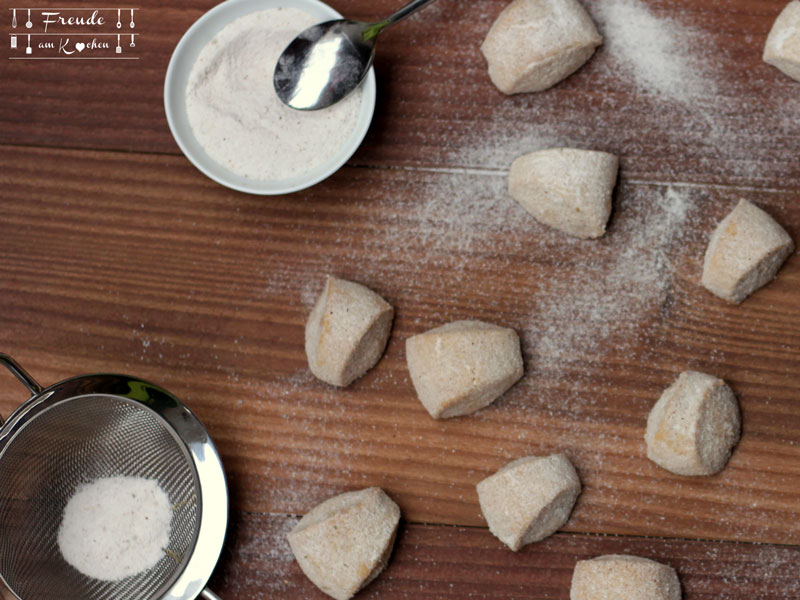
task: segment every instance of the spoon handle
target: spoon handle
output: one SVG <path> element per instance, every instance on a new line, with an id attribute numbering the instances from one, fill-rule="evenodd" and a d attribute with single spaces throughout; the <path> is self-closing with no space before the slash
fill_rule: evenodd
<path id="1" fill-rule="evenodd" d="M 413 0 L 396 12 L 371 26 L 364 34 L 365 39 L 371 39 L 375 37 L 382 31 L 387 28 L 392 26 L 433 2 L 436 0 Z"/>

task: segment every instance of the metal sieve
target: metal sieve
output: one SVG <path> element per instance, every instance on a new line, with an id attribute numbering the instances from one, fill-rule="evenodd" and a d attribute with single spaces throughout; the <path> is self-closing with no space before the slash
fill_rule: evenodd
<path id="1" fill-rule="evenodd" d="M 170 393 L 146 381 L 119 375 L 89 375 L 71 378 L 43 390 L 12 358 L 0 352 L 0 364 L 7 367 L 33 394 L 3 424 L 0 418 L 0 580 L 18 600 L 170 600 L 219 599 L 205 587 L 219 557 L 227 527 L 228 494 L 221 462 L 212 440 L 196 416 Z M 168 496 L 173 507 L 170 539 L 163 558 L 150 570 L 118 581 L 102 581 L 82 575 L 62 558 L 57 541 L 63 510 L 78 486 L 99 478 L 119 475 L 155 479 Z"/>

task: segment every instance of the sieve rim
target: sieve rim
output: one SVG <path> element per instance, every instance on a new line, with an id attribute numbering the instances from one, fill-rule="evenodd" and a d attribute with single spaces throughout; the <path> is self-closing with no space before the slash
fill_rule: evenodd
<path id="1" fill-rule="evenodd" d="M 154 412 L 187 455 L 196 477 L 199 496 L 197 500 L 198 518 L 194 546 L 182 568 L 164 590 L 160 590 L 152 597 L 161 600 L 195 600 L 203 591 L 219 559 L 224 541 L 228 519 L 228 491 L 220 456 L 207 431 L 195 414 L 176 397 L 166 390 L 148 381 L 131 376 L 114 374 L 89 374 L 66 379 L 36 393 L 14 411 L 0 427 L 0 460 L 18 433 L 36 418 L 57 404 L 89 396 L 109 396 L 135 404 Z M 13 591 L 0 571 L 0 580 L 15 598 L 21 598 Z"/>

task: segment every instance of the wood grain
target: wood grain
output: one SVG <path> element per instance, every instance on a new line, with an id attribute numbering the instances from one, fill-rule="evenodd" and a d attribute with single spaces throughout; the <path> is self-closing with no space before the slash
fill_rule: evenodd
<path id="1" fill-rule="evenodd" d="M 634 554 L 669 564 L 678 570 L 685 600 L 729 600 L 743 598 L 758 600 L 794 600 L 800 591 L 796 574 L 800 556 L 799 548 L 713 542 L 558 534 L 513 554 L 484 529 L 417 525 L 401 523 L 401 531 L 387 571 L 360 594 L 357 598 L 437 599 L 568 600 L 572 572 L 576 562 L 604 554 Z M 231 542 L 210 587 L 224 597 L 263 599 L 327 598 L 306 579 L 293 559 L 284 537 L 297 519 L 281 516 L 241 515 L 232 527 Z"/>
<path id="2" fill-rule="evenodd" d="M 324 185 L 290 197 L 260 198 L 222 191 L 177 157 L 1 147 L 2 162 L 15 166 L 0 175 L 6 213 L 0 231 L 3 252 L 0 344 L 45 383 L 90 371 L 128 372 L 158 382 L 189 403 L 209 428 L 222 453 L 238 510 L 301 514 L 333 493 L 369 485 L 384 486 L 412 522 L 484 526 L 473 486 L 511 459 L 531 453 L 568 452 L 586 486 L 567 531 L 799 543 L 800 473 L 796 395 L 800 365 L 800 263 L 792 256 L 778 279 L 740 306 L 725 305 L 697 285 L 706 236 L 744 190 L 686 188 L 681 194 L 693 207 L 681 235 L 654 255 L 634 237 L 643 227 L 661 231 L 650 205 L 668 193 L 662 186 L 622 183 L 608 236 L 595 244 L 573 241 L 526 218 L 504 194 L 501 178 L 478 175 L 482 188 L 463 174 L 346 168 Z M 526 377 L 494 405 L 471 417 L 434 422 L 418 403 L 406 372 L 403 345 L 407 336 L 457 318 L 480 318 L 514 327 L 523 337 Z M 644 457 L 643 431 L 647 413 L 665 386 L 687 367 L 712 372 L 731 382 L 744 412 L 744 436 L 725 472 L 710 478 L 680 478 L 657 468 Z M 388 352 L 376 369 L 345 391 L 315 381 L 307 371 L 302 341 L 304 321 L 327 272 L 370 284 L 398 308 Z M 633 306 L 609 332 L 587 326 L 600 340 L 577 337 L 576 346 L 553 358 L 542 344 L 541 310 L 551 296 L 562 293 L 564 303 L 591 283 L 589 274 L 613 272 L 627 243 L 663 269 L 657 293 L 635 288 L 649 303 Z M 800 209 L 785 192 L 747 191 L 747 196 L 769 210 L 797 237 Z M 478 191 L 467 212 L 455 214 L 439 229 L 459 184 Z M 0 412 L 7 413 L 23 398 L 8 376 L 0 397 Z M 565 280 L 579 290 L 559 288 Z"/>
<path id="3" fill-rule="evenodd" d="M 704 94 L 687 105 L 666 102 L 638 89 L 605 47 L 578 73 L 547 93 L 505 97 L 490 84 L 479 45 L 504 2 L 494 1 L 443 0 L 383 38 L 377 63 L 380 100 L 371 132 L 352 162 L 359 165 L 506 168 L 518 153 L 545 145 L 573 145 L 605 150 L 620 155 L 629 178 L 643 181 L 733 184 L 797 190 L 800 168 L 797 158 L 797 140 L 800 135 L 800 100 L 796 83 L 760 60 L 766 35 L 785 0 L 727 0 L 716 2 L 652 0 L 647 3 L 660 16 L 701 31 L 693 51 L 709 82 Z M 99 61 L 91 65 L 70 61 L 0 61 L 0 143 L 122 150 L 179 154 L 165 122 L 162 94 L 163 82 L 171 52 L 185 30 L 215 2 L 174 2 L 168 6 L 151 0 L 140 3 L 138 61 Z M 369 19 L 391 11 L 396 3 L 388 1 L 340 0 L 331 5 L 355 18 Z M 586 4 L 594 14 L 601 0 L 592 0 Z M 59 6 L 55 0 L 47 0 L 40 5 Z"/>

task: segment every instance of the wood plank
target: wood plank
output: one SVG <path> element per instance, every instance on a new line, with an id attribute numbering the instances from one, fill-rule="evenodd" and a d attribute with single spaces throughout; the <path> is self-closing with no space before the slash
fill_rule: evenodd
<path id="1" fill-rule="evenodd" d="M 491 86 L 478 47 L 504 2 L 444 0 L 383 38 L 377 63 L 381 99 L 370 135 L 352 162 L 358 165 L 505 168 L 517 154 L 543 146 L 562 144 L 601 149 L 619 154 L 629 177 L 635 180 L 749 185 L 798 190 L 800 175 L 796 144 L 800 131 L 800 97 L 797 84 L 760 60 L 765 36 L 785 0 L 727 0 L 719 2 L 647 0 L 657 15 L 703 32 L 692 51 L 709 74 L 708 90 L 688 106 L 667 102 L 636 90 L 631 78 L 618 68 L 605 47 L 580 72 L 547 93 L 506 98 Z M 162 105 L 163 80 L 171 52 L 185 30 L 215 2 L 178 2 L 165 6 L 153 0 L 142 1 L 138 29 L 142 34 L 137 61 L 93 61 L 0 61 L 0 143 L 179 153 L 168 131 Z M 394 1 L 336 0 L 331 5 L 353 17 L 366 19 L 392 11 Z M 602 0 L 586 2 L 594 14 Z M 43 5 L 57 6 L 56 0 L 46 0 Z"/>
<path id="2" fill-rule="evenodd" d="M 604 554 L 632 554 L 660 561 L 677 569 L 683 589 L 683 600 L 794 600 L 800 593 L 797 571 L 800 567 L 800 550 L 796 547 L 676 540 L 558 534 L 513 554 L 484 529 L 443 527 L 401 523 L 401 530 L 388 569 L 356 598 L 404 599 L 409 598 L 430 599 L 459 598 L 518 600 L 568 600 L 572 571 L 576 562 Z M 210 586 L 223 597 L 262 599 L 328 598 L 307 580 L 293 558 L 284 536 L 296 522 L 296 517 L 241 515 L 235 520 L 230 541 Z"/>
<path id="3" fill-rule="evenodd" d="M 0 149 L 4 215 L 0 222 L 1 346 L 44 383 L 85 372 L 127 372 L 158 382 L 186 401 L 207 425 L 221 450 L 237 510 L 302 514 L 326 496 L 356 487 L 379 484 L 398 500 L 407 518 L 415 522 L 483 526 L 473 485 L 511 459 L 531 453 L 567 452 L 579 469 L 585 488 L 568 527 L 569 531 L 800 543 L 800 456 L 797 396 L 800 372 L 800 262 L 793 255 L 777 280 L 739 306 L 727 306 L 696 285 L 707 234 L 742 194 L 768 209 L 798 240 L 800 208 L 790 194 L 770 191 L 643 185 L 622 181 L 608 235 L 598 242 L 577 242 L 535 223 L 505 195 L 503 176 L 346 167 L 325 185 L 290 197 L 262 198 L 228 192 L 212 184 L 178 157 L 6 147 Z M 471 417 L 433 422 L 417 401 L 406 371 L 403 348 L 406 337 L 458 318 L 481 318 L 516 328 L 523 340 L 527 376 L 497 403 Z M 665 386 L 687 367 L 709 371 L 731 381 L 744 411 L 744 437 L 726 471 L 712 478 L 682 478 L 660 470 L 644 457 L 643 430 L 648 411 Z M 336 390 L 314 380 L 307 371 L 302 341 L 304 321 L 327 272 L 370 284 L 398 308 L 393 337 L 379 366 L 347 390 Z M 0 414 L 7 415 L 25 396 L 8 375 L 0 393 Z"/>

